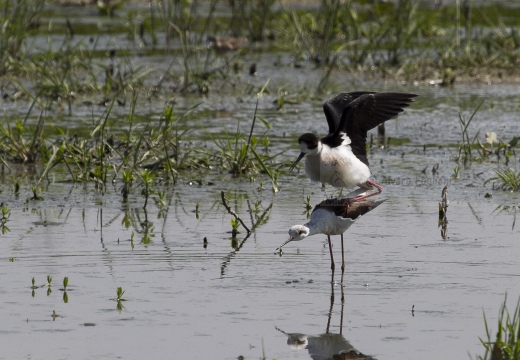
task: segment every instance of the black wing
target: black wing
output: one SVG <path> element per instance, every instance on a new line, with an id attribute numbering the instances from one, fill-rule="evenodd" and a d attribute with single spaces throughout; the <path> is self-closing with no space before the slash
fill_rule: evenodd
<path id="1" fill-rule="evenodd" d="M 348 199 L 344 198 L 334 198 L 332 199 L 328 199 L 323 201 L 315 207 L 313 211 L 321 207 L 326 207 L 330 209 L 331 207 L 335 214 L 335 215 L 354 220 L 363 215 L 374 209 L 384 202 L 386 201 L 386 199 L 374 201 L 372 200 L 365 200 L 354 202 L 347 207 Z"/>
<path id="2" fill-rule="evenodd" d="M 392 93 L 380 93 L 364 94 L 353 100 L 343 112 L 340 124 L 336 130 L 336 135 L 343 131 L 347 134 L 351 141 L 350 145 L 355 156 L 368 165 L 368 159 L 366 155 L 366 144 L 367 132 L 375 127 L 396 116 L 400 113 L 413 102 L 412 98 L 418 96 L 417 94 L 397 93 Z"/>
<path id="3" fill-rule="evenodd" d="M 325 114 L 329 129 L 329 135 L 336 133 L 339 127 L 341 120 L 343 112 L 352 101 L 358 98 L 363 95 L 368 94 L 373 94 L 373 92 L 367 92 L 359 91 L 361 92 L 341 93 L 324 103 L 323 110 Z"/>

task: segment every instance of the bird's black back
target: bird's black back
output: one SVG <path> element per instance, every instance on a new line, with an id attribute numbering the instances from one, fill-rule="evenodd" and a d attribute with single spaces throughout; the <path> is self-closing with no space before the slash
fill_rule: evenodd
<path id="1" fill-rule="evenodd" d="M 313 211 L 317 210 L 319 208 L 327 208 L 333 211 L 335 215 L 354 220 L 363 215 L 374 209 L 384 202 L 386 201 L 386 199 L 380 200 L 366 200 L 356 201 L 348 205 L 349 199 L 345 198 L 335 198 L 329 199 L 323 201 L 315 207 Z"/>

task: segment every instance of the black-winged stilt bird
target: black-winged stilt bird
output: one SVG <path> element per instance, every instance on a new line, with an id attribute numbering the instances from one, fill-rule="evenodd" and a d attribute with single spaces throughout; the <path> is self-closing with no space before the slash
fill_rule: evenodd
<path id="1" fill-rule="evenodd" d="M 344 271 L 345 265 L 344 254 L 343 233 L 361 216 L 374 209 L 387 199 L 377 201 L 369 200 L 359 200 L 353 203 L 350 203 L 351 198 L 334 198 L 322 201 L 320 204 L 316 205 L 311 214 L 310 221 L 303 225 L 295 225 L 290 228 L 289 233 L 290 238 L 277 249 L 280 249 L 288 243 L 292 241 L 299 241 L 316 234 L 323 234 L 327 235 L 331 260 L 331 269 L 334 271 L 335 266 L 333 256 L 331 240 L 330 235 L 341 235 L 342 265 L 342 271 Z"/>
<path id="2" fill-rule="evenodd" d="M 349 93 L 341 93 L 326 102 L 323 107 L 329 129 L 328 135 L 320 139 L 316 134 L 306 133 L 300 136 L 298 140 L 302 152 L 290 168 L 290 172 L 306 154 L 305 171 L 311 180 L 325 184 L 329 184 L 337 188 L 351 188 L 358 186 L 366 191 L 377 187 L 377 192 L 361 195 L 347 202 L 347 207 L 354 202 L 381 193 L 382 187 L 369 179 L 371 174 L 366 151 L 366 140 L 368 131 L 396 116 L 413 102 L 412 98 L 419 95 L 414 94 L 390 92 L 353 92 Z"/>

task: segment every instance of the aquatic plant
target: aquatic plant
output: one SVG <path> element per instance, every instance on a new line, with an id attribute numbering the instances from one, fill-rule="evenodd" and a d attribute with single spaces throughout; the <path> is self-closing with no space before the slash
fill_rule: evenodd
<path id="1" fill-rule="evenodd" d="M 237 233 L 238 233 L 238 226 L 239 222 L 247 232 L 250 235 L 251 231 L 248 227 L 238 215 L 235 211 L 231 209 L 228 203 L 228 201 L 225 197 L 224 191 L 221 191 L 221 198 L 223 206 L 225 207 L 229 214 L 233 215 L 235 219 L 231 219 L 232 231 L 233 236 L 231 237 L 235 238 Z"/>
<path id="2" fill-rule="evenodd" d="M 265 224 L 269 221 L 270 217 L 270 212 L 273 206 L 273 205 L 272 201 L 269 206 L 266 208 L 260 213 L 260 208 L 256 211 L 249 210 L 251 214 L 253 214 L 252 222 L 253 224 L 251 231 L 254 231 L 259 227 Z M 249 205 L 249 200 L 248 203 Z"/>
<path id="3" fill-rule="evenodd" d="M 68 299 L 67 287 L 69 282 L 69 278 L 68 277 L 64 277 L 63 280 L 63 288 L 59 290 L 63 291 L 62 301 L 65 303 L 68 303 L 69 297 Z"/>
<path id="4" fill-rule="evenodd" d="M 123 298 L 123 296 L 125 292 L 122 287 L 117 287 L 116 292 L 116 298 L 110 299 L 117 302 L 116 307 L 116 308 L 118 311 L 122 311 L 124 308 L 122 304 L 122 302 L 127 301 L 127 299 Z"/>
<path id="5" fill-rule="evenodd" d="M 239 225 L 240 227 L 240 222 L 236 219 L 232 219 L 230 220 L 232 228 L 231 235 L 232 233 L 232 238 L 236 238 L 237 234 L 241 233 L 238 231 Z"/>
<path id="6" fill-rule="evenodd" d="M 31 190 L 33 194 L 33 195 L 30 199 L 30 200 L 43 201 L 44 199 L 44 197 L 39 194 L 41 190 L 38 186 L 32 186 Z"/>
<path id="7" fill-rule="evenodd" d="M 515 192 L 520 191 L 520 171 L 517 171 L 511 168 L 504 169 L 494 169 L 496 176 L 486 180 L 484 184 L 491 182 L 500 182 L 498 188 L 499 188 L 505 191 L 510 191 Z"/>
<path id="8" fill-rule="evenodd" d="M 486 318 L 484 313 L 484 321 L 486 333 L 486 339 L 479 338 L 480 341 L 485 348 L 485 352 L 483 356 L 477 356 L 477 360 L 516 360 L 520 359 L 520 298 L 512 317 L 506 307 L 507 297 L 507 293 L 499 312 L 498 323 L 498 327 L 496 335 L 493 339 L 491 335 Z"/>
<path id="9" fill-rule="evenodd" d="M 449 177 L 452 179 L 457 179 L 455 180 L 459 179 L 459 169 L 460 171 L 458 164 L 453 170 L 453 174 Z"/>
<path id="10" fill-rule="evenodd" d="M 267 137 L 266 133 L 270 128 L 269 123 L 257 115 L 258 101 L 257 102 L 247 141 L 244 140 L 244 136 L 240 129 L 240 121 L 237 125 L 237 131 L 233 134 L 226 133 L 218 137 L 208 133 L 207 134 L 211 141 L 215 144 L 216 150 L 210 149 L 206 152 L 207 156 L 220 166 L 221 168 L 226 169 L 234 176 L 248 176 L 250 180 L 254 180 L 255 176 L 262 171 L 265 174 L 271 179 L 272 191 L 276 193 L 278 190 L 277 178 L 278 180 L 278 173 L 274 167 L 269 164 L 280 154 L 270 155 L 263 155 L 257 148 L 263 138 Z M 266 129 L 259 139 L 253 133 L 257 119 L 260 120 Z"/>
<path id="11" fill-rule="evenodd" d="M 28 163 L 34 163 L 47 151 L 43 144 L 45 139 L 44 136 L 44 122 L 42 114 L 40 114 L 37 124 L 32 132 L 28 131 L 28 127 L 25 123 L 29 114 L 28 112 L 26 119 L 23 122 L 19 119 L 14 122 L 14 128 L 9 123 L 5 126 L 0 124 L 0 152 L 6 155 L 7 159 L 13 162 L 25 164 Z M 35 105 L 35 100 L 31 106 L 31 107 Z"/>
<path id="12" fill-rule="evenodd" d="M 130 168 L 126 168 L 122 173 L 123 185 L 120 190 L 121 193 L 125 202 L 128 200 L 128 196 L 130 192 L 131 186 L 134 179 L 133 173 L 131 169 Z"/>
<path id="13" fill-rule="evenodd" d="M 200 205 L 197 201 L 196 205 L 195 210 L 194 209 L 196 215 L 196 219 L 199 219 Z"/>
<path id="14" fill-rule="evenodd" d="M 47 275 L 47 285 L 46 283 L 47 289 L 47 296 L 50 296 L 52 292 L 51 286 L 52 278 L 50 275 Z"/>
<path id="15" fill-rule="evenodd" d="M 461 130 L 461 134 L 462 138 L 458 148 L 458 155 L 456 159 L 457 163 L 462 160 L 465 166 L 469 162 L 470 164 L 473 158 L 472 151 L 473 148 L 476 148 L 476 144 L 479 134 L 479 130 L 473 138 L 470 138 L 468 132 L 468 128 L 471 122 L 484 102 L 483 99 L 475 109 L 469 119 L 467 121 L 461 113 L 459 113 L 459 123 Z"/>
<path id="16" fill-rule="evenodd" d="M 154 189 L 153 185 L 154 185 L 155 174 L 148 170 L 148 169 L 144 169 L 139 175 L 140 178 L 142 183 L 142 187 L 141 195 L 144 195 L 145 199 L 145 202 L 142 209 L 146 209 L 148 201 L 149 196 L 154 193 Z"/>
<path id="17" fill-rule="evenodd" d="M 116 294 L 117 292 L 117 297 L 114 299 L 117 301 L 127 301 L 127 300 L 123 298 L 123 296 L 125 292 L 122 287 L 117 287 Z"/>
<path id="18" fill-rule="evenodd" d="M 20 54 L 23 53 L 23 41 L 32 34 L 36 32 L 39 26 L 39 21 L 45 2 L 44 0 L 27 1 L 11 0 L 1 0 L 0 5 L 2 9 L 0 13 L 0 75 L 4 75 L 8 70 L 11 65 L 16 63 L 21 58 Z"/>
<path id="19" fill-rule="evenodd" d="M 11 211 L 11 210 L 7 208 L 3 202 L 0 205 L 1 213 L 0 224 L 0 228 L 2 235 L 3 235 L 10 231 L 9 227 L 6 224 L 9 219 Z"/>

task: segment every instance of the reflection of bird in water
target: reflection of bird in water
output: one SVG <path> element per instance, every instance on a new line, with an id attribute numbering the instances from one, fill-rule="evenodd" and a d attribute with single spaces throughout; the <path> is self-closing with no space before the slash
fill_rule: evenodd
<path id="1" fill-rule="evenodd" d="M 290 168 L 291 171 L 306 154 L 305 172 L 311 180 L 325 184 L 329 184 L 337 188 L 351 188 L 358 186 L 366 190 L 377 188 L 377 192 L 362 195 L 350 201 L 353 202 L 361 200 L 373 195 L 381 193 L 382 187 L 369 179 L 371 174 L 366 149 L 366 140 L 368 131 L 403 112 L 410 104 L 417 95 L 413 94 L 399 93 L 352 92 L 339 94 L 325 103 L 323 107 L 329 129 L 328 135 L 320 139 L 315 134 L 307 133 L 300 136 L 298 140 L 301 151 L 300 155 Z"/>
<path id="2" fill-rule="evenodd" d="M 276 329 L 287 336 L 287 343 L 289 347 L 296 350 L 303 349 L 307 349 L 310 356 L 313 360 L 346 360 L 355 359 L 376 360 L 372 357 L 364 354 L 354 348 L 342 335 L 343 326 L 344 306 L 345 298 L 344 293 L 343 278 L 341 284 L 341 306 L 340 311 L 339 334 L 329 333 L 332 315 L 334 312 L 335 288 L 334 281 L 331 281 L 330 306 L 328 313 L 327 323 L 325 333 L 317 336 L 306 335 L 301 333 L 288 333 L 275 326 Z M 332 273 L 332 278 L 335 276 Z"/>
<path id="3" fill-rule="evenodd" d="M 357 350 L 340 334 L 334 334 L 328 333 L 317 336 L 313 336 L 297 333 L 287 333 L 276 327 L 276 329 L 284 334 L 288 337 L 287 344 L 290 348 L 297 350 L 302 349 L 307 349 L 311 358 L 314 360 L 359 359 L 364 359 L 368 360 L 373 359 L 372 357 L 365 355 Z"/>
<path id="4" fill-rule="evenodd" d="M 295 225 L 290 228 L 289 233 L 290 237 L 279 249 L 291 241 L 297 241 L 302 240 L 309 236 L 317 234 L 323 234 L 327 235 L 331 259 L 331 269 L 334 270 L 335 266 L 332 252 L 331 235 L 341 235 L 342 263 L 342 271 L 345 267 L 344 254 L 343 233 L 361 216 L 374 209 L 386 200 L 373 201 L 369 200 L 358 201 L 350 204 L 350 198 L 334 198 L 325 200 L 316 206 L 311 214 L 311 220 L 303 225 Z"/>
<path id="5" fill-rule="evenodd" d="M 247 45 L 248 41 L 247 37 L 219 37 L 211 35 L 207 37 L 209 43 L 209 47 L 214 49 L 216 53 L 220 54 L 227 52 L 236 51 Z"/>

